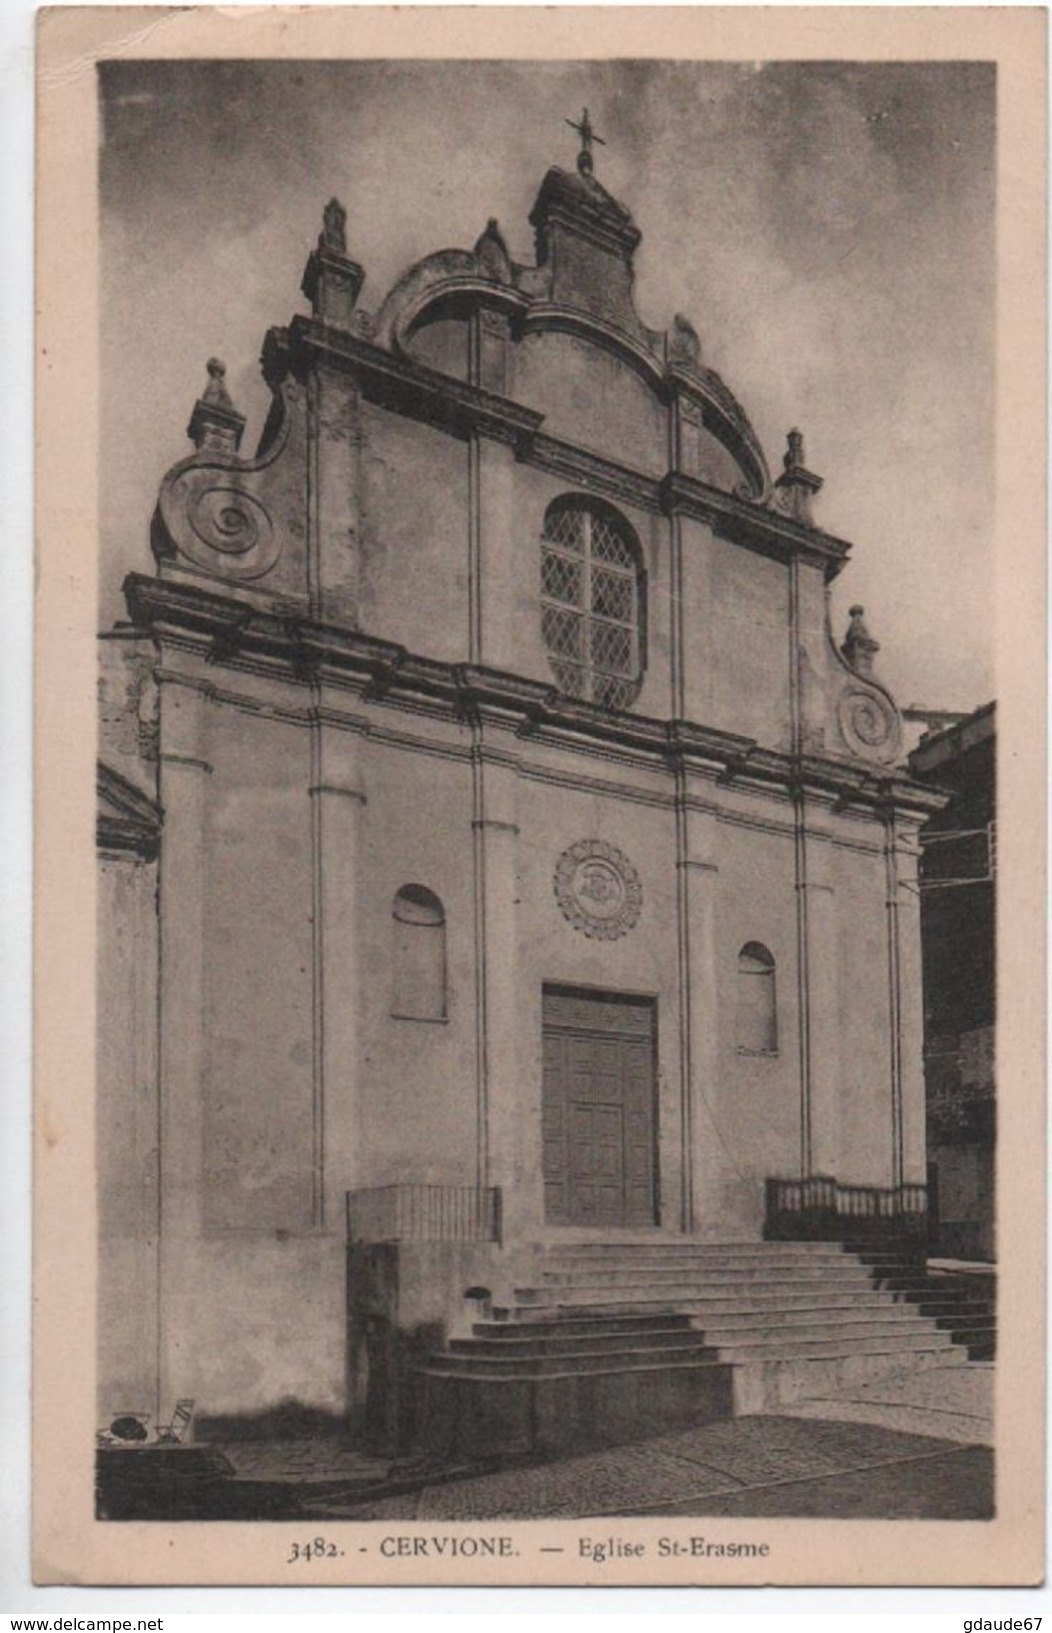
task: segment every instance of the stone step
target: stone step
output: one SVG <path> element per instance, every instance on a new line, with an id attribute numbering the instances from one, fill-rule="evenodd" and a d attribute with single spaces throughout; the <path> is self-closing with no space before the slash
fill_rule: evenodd
<path id="1" fill-rule="evenodd" d="M 865 1269 L 846 1262 L 817 1270 L 814 1266 L 777 1268 L 767 1266 L 742 1268 L 717 1264 L 702 1267 L 674 1268 L 662 1266 L 647 1270 L 631 1267 L 601 1270 L 545 1270 L 530 1290 L 541 1290 L 548 1287 L 627 1287 L 737 1285 L 747 1286 L 766 1283 L 783 1286 L 799 1281 L 819 1281 L 826 1285 L 869 1286 L 872 1278 Z"/>
<path id="2" fill-rule="evenodd" d="M 730 1362 L 747 1362 L 763 1358 L 781 1361 L 808 1357 L 889 1355 L 904 1356 L 918 1352 L 958 1354 L 949 1334 L 937 1330 L 933 1333 L 893 1333 L 867 1338 L 847 1338 L 835 1336 L 788 1339 L 782 1334 L 755 1341 L 737 1338 L 732 1342 L 719 1341 L 715 1346 L 719 1359 Z"/>
<path id="3" fill-rule="evenodd" d="M 871 1269 L 918 1269 L 923 1271 L 923 1266 L 909 1266 L 899 1257 L 890 1257 L 879 1265 L 864 1264 L 855 1256 L 842 1254 L 828 1255 L 797 1254 L 774 1256 L 721 1251 L 712 1253 L 641 1256 L 596 1256 L 578 1257 L 560 1254 L 535 1261 L 538 1272 L 571 1273 L 620 1271 L 640 1275 L 660 1270 L 690 1274 L 723 1268 L 753 1272 L 779 1274 L 801 1268 L 811 1274 L 829 1273 L 848 1268 L 867 1272 Z"/>
<path id="4" fill-rule="evenodd" d="M 838 1244 L 778 1243 L 748 1242 L 744 1243 L 686 1243 L 679 1245 L 598 1244 L 594 1246 L 569 1245 L 555 1249 L 548 1247 L 539 1250 L 538 1262 L 575 1264 L 612 1262 L 620 1264 L 635 1264 L 689 1261 L 703 1262 L 721 1258 L 776 1263 L 797 1261 L 822 1262 L 843 1260 L 848 1257 Z M 883 1257 L 901 1260 L 901 1255 L 889 1253 Z"/>
<path id="5" fill-rule="evenodd" d="M 695 1298 L 688 1309 L 640 1316 L 576 1314 L 568 1317 L 544 1307 L 532 1306 L 521 1310 L 514 1318 L 474 1324 L 471 1331 L 476 1337 L 497 1339 L 526 1329 L 535 1334 L 546 1330 L 558 1335 L 601 1328 L 606 1333 L 622 1332 L 635 1328 L 642 1332 L 671 1330 L 674 1323 L 689 1329 L 723 1318 L 738 1318 L 753 1323 L 804 1319 L 869 1318 L 884 1317 L 907 1320 L 917 1315 L 933 1318 L 957 1313 L 941 1311 L 940 1307 L 921 1309 L 910 1302 L 885 1293 L 873 1292 L 846 1298 L 841 1295 L 816 1293 L 800 1296 L 773 1294 L 747 1300 L 720 1296 Z"/>
<path id="6" fill-rule="evenodd" d="M 860 1324 L 904 1330 L 911 1327 L 915 1330 L 932 1331 L 939 1330 L 935 1321 L 922 1315 L 913 1306 L 877 1304 L 870 1306 L 821 1306 L 809 1309 L 777 1310 L 725 1309 L 719 1312 L 707 1311 L 694 1316 L 695 1326 L 709 1332 L 721 1332 L 731 1329 L 784 1331 L 788 1332 L 800 1326 L 829 1328 L 837 1330 Z"/>
<path id="7" fill-rule="evenodd" d="M 565 1376 L 570 1374 L 678 1367 L 700 1361 L 715 1363 L 720 1360 L 713 1349 L 705 1343 L 701 1334 L 697 1334 L 692 1348 L 677 1347 L 662 1349 L 630 1347 L 600 1350 L 584 1349 L 549 1355 L 514 1353 L 504 1354 L 444 1353 L 432 1355 L 427 1367 L 433 1372 L 481 1377 Z"/>
<path id="8" fill-rule="evenodd" d="M 555 1337 L 568 1338 L 578 1334 L 609 1335 L 631 1335 L 674 1330 L 690 1333 L 696 1329 L 689 1313 L 664 1310 L 656 1314 L 641 1314 L 637 1312 L 598 1315 L 588 1312 L 579 1317 L 574 1315 L 565 1316 L 531 1308 L 521 1322 L 502 1316 L 499 1310 L 493 1311 L 496 1319 L 473 1323 L 472 1334 L 480 1338 L 510 1338 L 526 1331 L 532 1336 L 543 1337 L 547 1334 Z"/>
<path id="9" fill-rule="evenodd" d="M 869 1308 L 894 1306 L 929 1313 L 907 1288 L 880 1288 L 868 1283 L 857 1286 L 830 1285 L 820 1281 L 779 1286 L 737 1285 L 703 1289 L 695 1286 L 669 1288 L 623 1289 L 615 1286 L 583 1292 L 577 1288 L 554 1288 L 509 1305 L 495 1307 L 493 1314 L 500 1321 L 526 1321 L 532 1318 L 581 1319 L 602 1315 L 606 1319 L 631 1317 L 633 1313 L 651 1319 L 668 1317 L 678 1312 L 694 1316 L 738 1310 L 772 1311 L 799 1308 Z"/>
<path id="10" fill-rule="evenodd" d="M 955 1309 L 925 1304 L 912 1306 L 922 1315 L 932 1318 L 940 1328 L 956 1333 L 966 1331 L 982 1331 L 996 1334 L 996 1322 L 989 1312 L 975 1310 L 965 1312 Z"/>
<path id="11" fill-rule="evenodd" d="M 477 1336 L 449 1341 L 449 1352 L 457 1354 L 502 1355 L 557 1355 L 563 1353 L 604 1353 L 620 1347 L 663 1349 L 697 1347 L 702 1341 L 699 1330 L 692 1326 L 681 1328 L 662 1325 L 638 1332 L 610 1329 L 599 1323 L 589 1326 L 586 1330 L 572 1333 L 536 1331 L 543 1324 L 535 1323 L 524 1327 L 517 1324 L 498 1325 L 499 1336 Z"/>
<path id="12" fill-rule="evenodd" d="M 843 1299 L 884 1291 L 909 1291 L 905 1288 L 882 1288 L 863 1278 L 769 1280 L 741 1282 L 733 1278 L 709 1278 L 687 1281 L 662 1281 L 656 1279 L 644 1282 L 572 1283 L 514 1288 L 513 1297 L 516 1305 L 531 1308 L 571 1304 L 576 1306 L 650 1304 L 662 1301 L 669 1307 L 718 1296 L 735 1300 L 757 1296 L 814 1292 L 838 1293 Z"/>
<path id="13" fill-rule="evenodd" d="M 627 1361 L 623 1358 L 583 1357 L 587 1361 L 605 1360 L 606 1364 L 589 1366 L 553 1361 L 552 1369 L 539 1372 L 531 1369 L 529 1363 L 523 1362 L 516 1367 L 489 1368 L 481 1359 L 476 1367 L 469 1359 L 444 1355 L 432 1357 L 422 1371 L 423 1376 L 467 1379 L 490 1382 L 532 1381 L 542 1377 L 546 1380 L 579 1378 L 585 1376 L 634 1374 L 664 1376 L 670 1374 L 727 1372 L 727 1362 L 710 1354 L 688 1358 L 675 1357 L 656 1360 L 642 1357 Z"/>
<path id="14" fill-rule="evenodd" d="M 710 1240 L 687 1237 L 665 1237 L 629 1241 L 606 1239 L 590 1241 L 544 1242 L 535 1244 L 538 1252 L 568 1256 L 586 1254 L 624 1256 L 636 1254 L 657 1254 L 662 1255 L 680 1253 L 703 1254 L 727 1251 L 748 1252 L 771 1256 L 798 1253 L 821 1255 L 842 1255 L 845 1249 L 840 1242 L 824 1241 L 767 1241 L 757 1238 Z"/>
<path id="15" fill-rule="evenodd" d="M 667 1268 L 717 1267 L 721 1266 L 778 1270 L 805 1266 L 816 1271 L 838 1266 L 866 1269 L 905 1269 L 925 1271 L 923 1263 L 893 1252 L 867 1256 L 865 1260 L 836 1248 L 827 1252 L 814 1252 L 797 1246 L 786 1252 L 751 1251 L 747 1247 L 688 1248 L 678 1252 L 650 1250 L 614 1253 L 580 1253 L 570 1250 L 539 1255 L 535 1263 L 540 1271 L 623 1269 L 638 1271 Z"/>
<path id="16" fill-rule="evenodd" d="M 710 1321 L 742 1316 L 769 1322 L 784 1319 L 842 1317 L 864 1318 L 886 1312 L 899 1312 L 903 1319 L 924 1314 L 906 1300 L 897 1301 L 890 1295 L 875 1293 L 848 1299 L 810 1295 L 806 1298 L 772 1297 L 756 1300 L 699 1297 L 671 1307 L 655 1303 L 648 1313 L 635 1319 L 662 1327 L 679 1317 L 689 1326 L 696 1327 Z M 634 1319 L 621 1312 L 640 1309 L 638 1303 L 620 1307 L 602 1306 L 515 1306 L 493 1312 L 497 1319 L 490 1325 L 475 1324 L 471 1332 L 484 1337 L 526 1329 L 563 1333 L 592 1330 L 599 1321 L 606 1330 L 623 1330 L 622 1324 Z"/>
<path id="17" fill-rule="evenodd" d="M 951 1321 L 959 1314 L 955 1309 L 938 1304 L 917 1304 L 903 1296 L 879 1289 L 847 1296 L 841 1293 L 816 1291 L 801 1295 L 770 1292 L 745 1298 L 720 1295 L 700 1296 L 692 1301 L 690 1311 L 693 1320 L 739 1315 L 762 1320 L 784 1317 L 789 1320 L 811 1315 L 863 1314 L 887 1312 L 906 1318 L 914 1314 Z"/>
<path id="18" fill-rule="evenodd" d="M 776 1348 L 810 1339 L 838 1341 L 853 1345 L 855 1341 L 886 1337 L 896 1343 L 909 1339 L 938 1340 L 939 1347 L 952 1336 L 917 1315 L 897 1320 L 893 1314 L 891 1319 L 846 1318 L 838 1319 L 819 1318 L 810 1320 L 749 1323 L 735 1316 L 698 1324 L 708 1343 L 717 1347 L 722 1355 L 741 1344 L 760 1344 Z"/>
<path id="19" fill-rule="evenodd" d="M 582 1291 L 615 1288 L 647 1290 L 657 1288 L 689 1291 L 712 1287 L 747 1290 L 754 1287 L 786 1288 L 799 1285 L 865 1289 L 886 1282 L 898 1282 L 908 1279 L 900 1277 L 873 1278 L 863 1268 L 848 1264 L 842 1267 L 838 1265 L 824 1270 L 800 1267 L 772 1270 L 768 1267 L 746 1270 L 707 1269 L 674 1271 L 662 1269 L 648 1273 L 634 1270 L 608 1271 L 595 1273 L 549 1272 L 540 1280 L 516 1286 L 515 1294 L 537 1294 L 569 1288 Z"/>
<path id="20" fill-rule="evenodd" d="M 876 1290 L 889 1296 L 907 1299 L 919 1304 L 937 1303 L 950 1308 L 959 1307 L 959 1301 L 941 1289 L 932 1290 L 926 1282 L 904 1279 L 890 1280 L 886 1278 L 875 1278 L 872 1284 Z"/>
<path id="21" fill-rule="evenodd" d="M 946 1298 L 953 1298 L 957 1296 L 952 1290 L 948 1290 L 937 1278 L 930 1277 L 921 1269 L 914 1267 L 889 1268 L 885 1267 L 867 1267 L 874 1285 L 892 1287 L 907 1286 L 920 1292 L 926 1292 Z"/>

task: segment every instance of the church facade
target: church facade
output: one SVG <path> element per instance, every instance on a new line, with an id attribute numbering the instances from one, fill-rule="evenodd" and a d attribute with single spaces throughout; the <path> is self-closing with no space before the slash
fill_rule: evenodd
<path id="1" fill-rule="evenodd" d="M 941 801 L 905 770 L 899 710 L 877 678 L 861 608 L 839 645 L 829 625 L 829 591 L 850 551 L 814 519 L 818 480 L 794 430 L 775 478 L 743 408 L 705 359 L 689 320 L 649 329 L 632 302 L 637 224 L 594 176 L 588 122 L 576 171 L 548 170 L 532 210 L 535 264 L 515 263 L 494 220 L 471 248 L 426 255 L 367 314 L 342 208 L 332 201 L 301 286 L 310 310 L 266 334 L 262 364 L 273 404 L 256 454 L 241 452 L 244 424 L 215 359 L 188 426 L 193 448 L 162 480 L 150 538 L 157 570 L 127 578 L 128 619 L 101 639 L 99 986 L 100 1416 L 192 1398 L 202 1418 L 265 1420 L 285 1403 L 341 1418 L 376 1388 L 375 1311 L 427 1334 L 454 1331 L 468 1294 L 492 1297 L 556 1241 L 761 1240 L 863 1207 L 891 1219 L 922 1214 L 926 1162 L 916 832 Z"/>

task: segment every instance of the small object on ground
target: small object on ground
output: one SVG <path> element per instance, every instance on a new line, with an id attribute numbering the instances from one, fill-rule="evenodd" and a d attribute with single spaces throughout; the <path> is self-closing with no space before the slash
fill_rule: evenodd
<path id="1" fill-rule="evenodd" d="M 118 1415 L 110 1424 L 109 1433 L 114 1439 L 124 1442 L 140 1442 L 148 1439 L 148 1433 L 144 1420 L 145 1414 L 133 1414 L 127 1413 Z"/>
<path id="2" fill-rule="evenodd" d="M 158 1444 L 182 1444 L 191 1423 L 195 1403 L 193 1398 L 184 1398 L 177 1401 L 171 1422 L 163 1426 L 158 1425 L 157 1440 Z"/>

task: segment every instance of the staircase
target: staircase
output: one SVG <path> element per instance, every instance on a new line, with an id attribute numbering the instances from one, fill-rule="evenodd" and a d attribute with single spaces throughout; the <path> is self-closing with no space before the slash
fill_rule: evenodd
<path id="1" fill-rule="evenodd" d="M 963 1346 L 970 1360 L 992 1361 L 996 1353 L 996 1292 L 994 1271 L 956 1270 L 928 1265 L 926 1269 L 914 1268 L 908 1276 L 906 1285 L 901 1289 L 908 1301 L 950 1335 L 954 1343 Z M 874 1273 L 881 1275 L 881 1284 L 895 1289 L 898 1281 L 894 1269 L 881 1271 L 879 1264 L 874 1264 Z M 862 1249 L 859 1256 L 868 1264 L 872 1257 L 868 1249 Z"/>
<path id="2" fill-rule="evenodd" d="M 757 1412 L 902 1368 L 966 1364 L 972 1347 L 992 1342 L 992 1316 L 972 1294 L 902 1253 L 819 1242 L 755 1242 L 715 1244 L 668 1239 L 574 1244 L 538 1250 L 535 1278 L 429 1361 L 423 1372 L 423 1440 L 427 1452 L 449 1458 L 523 1453 L 552 1455 L 591 1446 L 621 1443 L 720 1417 Z"/>

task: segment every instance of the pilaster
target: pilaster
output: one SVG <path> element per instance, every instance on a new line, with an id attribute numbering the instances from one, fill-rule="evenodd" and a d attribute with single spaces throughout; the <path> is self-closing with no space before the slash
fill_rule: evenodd
<path id="1" fill-rule="evenodd" d="M 311 780 L 313 967 L 313 1216 L 316 1229 L 341 1229 L 343 1194 L 363 1182 L 357 1168 L 360 1139 L 360 993 L 358 896 L 362 823 L 365 801 L 360 734 L 330 716 L 323 694 L 317 698 L 311 720 Z"/>
<path id="2" fill-rule="evenodd" d="M 799 1020 L 807 1034 L 806 1069 L 801 1086 L 801 1099 L 807 1106 L 801 1120 L 807 1143 L 803 1143 L 803 1173 L 837 1176 L 840 1162 L 840 1038 L 838 936 L 831 801 L 809 793 L 801 807 L 797 881 L 798 917 L 802 920 L 806 962 L 805 1009 Z"/>
<path id="3" fill-rule="evenodd" d="M 829 685 L 828 593 L 822 565 L 797 559 L 792 568 L 791 597 L 794 609 L 794 644 L 791 659 L 796 671 L 791 690 L 798 709 L 797 734 L 800 751 L 807 753 L 822 753 L 827 744 L 827 693 Z"/>
<path id="4" fill-rule="evenodd" d="M 496 1185 L 502 1193 L 504 1235 L 509 1240 L 521 1239 L 539 1226 L 543 1212 L 537 1186 L 535 1136 L 532 1120 L 523 1104 L 522 1064 L 518 1045 L 521 992 L 518 976 L 517 878 L 519 833 L 516 808 L 517 775 L 514 769 L 494 758 L 487 741 L 488 725 L 477 719 L 474 724 L 472 841 L 474 862 L 477 1037 L 477 1173 L 479 1186 Z"/>
<path id="5" fill-rule="evenodd" d="M 678 595 L 680 616 L 679 693 L 681 707 L 677 707 L 677 717 L 700 722 L 710 721 L 713 715 L 712 566 L 712 539 L 709 526 L 700 520 L 683 514 L 673 514 L 670 524 L 677 529 L 679 570 Z"/>
<path id="6" fill-rule="evenodd" d="M 360 444 L 357 387 L 350 375 L 318 364 L 312 369 L 307 385 L 308 425 L 308 589 L 311 615 L 324 622 L 357 624 L 359 590 L 359 534 Z"/>
<path id="7" fill-rule="evenodd" d="M 904 1183 L 925 1183 L 927 1174 L 926 1105 L 923 1065 L 923 985 L 918 868 L 919 848 L 915 823 L 907 826 L 899 819 L 896 861 L 899 999 L 897 1004 L 900 1033 L 901 1178 Z"/>
<path id="8" fill-rule="evenodd" d="M 515 456 L 511 448 L 490 438 L 479 437 L 477 441 L 477 476 L 476 501 L 478 506 L 477 603 L 479 610 L 479 661 L 488 667 L 514 670 L 517 666 L 515 552 L 525 544 L 517 529 L 514 513 Z"/>
<path id="9" fill-rule="evenodd" d="M 160 690 L 159 798 L 166 820 L 159 867 L 160 966 L 159 979 L 159 1158 L 161 1243 L 159 1257 L 158 1334 L 159 1395 L 162 1402 L 173 1399 L 180 1385 L 179 1335 L 186 1302 L 181 1290 L 192 1258 L 192 1243 L 203 1231 L 204 1157 L 203 1128 L 204 1004 L 207 788 L 212 769 L 208 754 L 208 688 L 162 675 Z"/>
<path id="10" fill-rule="evenodd" d="M 679 792 L 677 820 L 677 848 L 681 1030 L 681 1076 L 683 1116 L 682 1228 L 689 1233 L 716 1224 L 708 1211 L 718 1194 L 720 1143 L 718 1137 L 718 990 L 715 928 L 718 884 L 717 820 L 713 814 L 692 809 L 689 803 L 690 779 L 683 775 Z"/>
<path id="11" fill-rule="evenodd" d="M 516 668 L 514 551 L 518 541 L 513 512 L 516 456 L 511 446 L 474 430 L 468 437 L 468 508 L 469 658 L 472 663 L 507 669 Z M 484 308 L 474 314 L 471 324 L 469 368 L 471 384 L 503 392 L 505 386 L 507 318 L 501 313 Z"/>
<path id="12" fill-rule="evenodd" d="M 681 720 L 686 718 L 685 667 L 685 619 L 684 596 L 683 522 L 676 513 L 671 513 L 667 520 L 669 552 L 670 612 L 670 712 L 673 719 Z"/>

